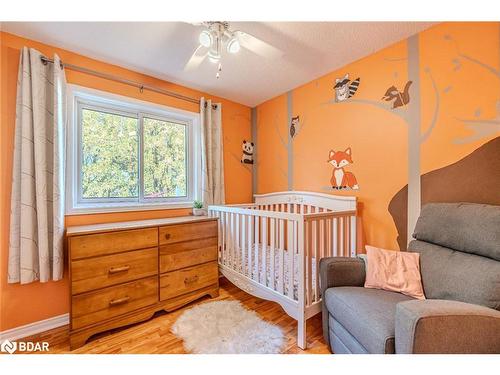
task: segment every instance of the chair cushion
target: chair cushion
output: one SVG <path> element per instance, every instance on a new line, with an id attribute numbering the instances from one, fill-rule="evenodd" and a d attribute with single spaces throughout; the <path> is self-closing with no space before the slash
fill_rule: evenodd
<path id="1" fill-rule="evenodd" d="M 396 304 L 403 301 L 413 300 L 413 298 L 398 293 L 382 290 L 359 287 L 334 287 L 326 290 L 324 298 L 326 307 L 331 316 L 337 321 L 370 353 L 395 353 L 394 339 L 395 333 L 395 320 Z"/>
<path id="2" fill-rule="evenodd" d="M 500 261 L 500 206 L 468 203 L 430 203 L 423 206 L 413 234 L 415 239 L 450 248 L 458 251 L 488 257 Z"/>
<path id="3" fill-rule="evenodd" d="M 495 309 L 500 311 L 500 262 L 486 257 L 465 253 L 429 243 L 415 240 L 408 245 L 408 251 L 420 253 L 420 268 L 425 296 L 430 299 L 442 299 L 453 300 L 480 305 Z"/>
<path id="4" fill-rule="evenodd" d="M 369 354 L 365 348 L 344 328 L 341 324 L 330 315 L 329 316 L 329 332 L 330 344 L 333 354 Z"/>

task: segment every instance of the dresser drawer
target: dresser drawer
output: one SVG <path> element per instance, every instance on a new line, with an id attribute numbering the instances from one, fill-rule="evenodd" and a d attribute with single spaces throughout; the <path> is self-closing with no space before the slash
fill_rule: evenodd
<path id="1" fill-rule="evenodd" d="M 218 283 L 218 265 L 216 261 L 167 273 L 160 276 L 160 299 L 161 301 L 181 295 Z"/>
<path id="2" fill-rule="evenodd" d="M 195 265 L 217 260 L 217 247 L 218 241 L 216 237 L 210 238 L 164 245 L 160 246 L 160 273 L 173 271 Z"/>
<path id="3" fill-rule="evenodd" d="M 160 245 L 192 240 L 205 238 L 216 237 L 218 233 L 217 224 L 217 219 L 204 222 L 165 226 L 159 228 L 159 241 Z"/>
<path id="4" fill-rule="evenodd" d="M 88 291 L 139 279 L 149 276 L 155 276 L 158 272 L 158 254 L 156 246 L 155 248 L 136 250 L 118 254 L 97 257 L 78 260 L 71 262 L 71 278 L 72 294 L 79 294 Z"/>
<path id="5" fill-rule="evenodd" d="M 158 300 L 158 279 L 156 276 L 102 289 L 97 291 L 85 293 L 72 297 L 72 329 L 74 330 L 83 327 L 144 307 L 155 304 Z"/>
<path id="6" fill-rule="evenodd" d="M 158 242 L 158 228 L 141 229 L 122 231 L 76 236 L 70 238 L 71 260 L 89 257 L 110 254 L 132 250 L 148 248 L 157 246 Z"/>

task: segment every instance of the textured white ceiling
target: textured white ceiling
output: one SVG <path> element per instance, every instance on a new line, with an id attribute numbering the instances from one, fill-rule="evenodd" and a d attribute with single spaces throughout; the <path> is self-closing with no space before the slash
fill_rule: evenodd
<path id="1" fill-rule="evenodd" d="M 274 59 L 265 59 L 243 48 L 237 55 L 224 54 L 222 59 L 223 71 L 220 79 L 215 78 L 217 66 L 206 59 L 198 69 L 186 72 L 182 69 L 198 44 L 197 40 L 201 27 L 181 22 L 66 22 L 5 22 L 0 25 L 4 31 L 56 46 L 94 58 L 229 99 L 252 107 L 307 82 L 423 30 L 434 24 L 430 22 L 232 22 L 230 27 L 252 34 L 282 50 L 284 56 Z"/>

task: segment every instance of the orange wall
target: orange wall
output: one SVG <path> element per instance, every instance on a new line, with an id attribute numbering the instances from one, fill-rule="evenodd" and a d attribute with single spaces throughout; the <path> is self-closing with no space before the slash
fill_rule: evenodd
<path id="1" fill-rule="evenodd" d="M 6 33 L 1 32 L 1 140 L 1 160 L 0 197 L 1 201 L 0 222 L 0 331 L 8 329 L 68 312 L 69 305 L 67 276 L 60 282 L 34 283 L 22 286 L 18 284 L 7 284 L 8 235 L 9 229 L 12 164 L 15 117 L 16 83 L 20 49 L 24 46 L 32 47 L 51 57 L 56 52 L 64 62 L 81 66 L 174 91 L 189 96 L 197 98 L 204 96 L 222 104 L 222 120 L 224 136 L 224 150 L 226 197 L 227 203 L 251 202 L 251 175 L 241 165 L 237 159 L 241 153 L 241 139 L 250 139 L 250 108 L 240 104 L 115 66 L 64 50 Z M 92 76 L 68 70 L 66 73 L 68 82 L 79 85 L 186 110 L 198 112 L 198 105 L 148 91 L 140 93 L 138 89 Z M 131 212 L 65 216 L 67 226 L 117 221 L 144 219 L 186 214 L 190 210 L 156 210 Z"/>
<path id="2" fill-rule="evenodd" d="M 363 235 L 367 244 L 397 250 L 397 231 L 387 207 L 393 196 L 408 183 L 408 126 L 405 120 L 395 115 L 392 109 L 379 107 L 388 104 L 380 99 L 391 85 L 402 89 L 408 79 L 408 41 L 404 40 L 295 89 L 291 93 L 293 116 L 300 116 L 301 127 L 293 140 L 293 189 L 357 196 L 362 206 Z M 439 107 L 434 128 L 428 139 L 420 145 L 420 174 L 448 165 L 464 157 L 488 141 L 500 135 L 499 126 L 473 140 L 456 141 L 473 133 L 459 119 L 475 118 L 489 120 L 500 118 L 500 75 L 492 73 L 488 68 L 464 57 L 469 56 L 496 70 L 500 71 L 500 23 L 442 23 L 418 34 L 419 54 L 420 92 L 410 89 L 411 97 L 420 96 L 421 134 L 425 133 L 432 121 L 437 102 L 432 80 L 434 80 L 439 98 Z M 287 115 L 287 93 L 262 103 L 257 107 L 258 193 L 287 190 L 287 151 L 286 146 L 288 130 Z M 328 187 L 333 168 L 326 162 L 329 150 L 345 150 L 350 146 L 354 163 L 345 169 L 356 174 L 360 190 L 333 191 Z M 333 103 L 335 78 L 343 77 L 347 72 L 352 80 L 360 76 L 361 83 L 355 95 L 344 103 Z"/>

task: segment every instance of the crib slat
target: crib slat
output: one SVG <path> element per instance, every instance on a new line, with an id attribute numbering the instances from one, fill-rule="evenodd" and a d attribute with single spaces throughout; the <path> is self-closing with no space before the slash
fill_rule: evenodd
<path id="1" fill-rule="evenodd" d="M 224 258 L 226 267 L 227 266 L 229 266 L 229 262 L 230 240 L 230 221 L 229 223 L 230 213 L 225 212 L 225 216 L 224 220 L 225 226 L 224 225 L 225 239 L 225 253 Z"/>
<path id="2" fill-rule="evenodd" d="M 233 265 L 233 269 L 238 272 L 240 272 L 239 267 L 242 258 L 241 257 L 241 253 L 240 232 L 240 214 L 236 213 L 234 218 L 235 222 L 235 243 L 234 250 Z"/>
<path id="3" fill-rule="evenodd" d="M 248 220 L 248 239 L 247 237 L 248 243 L 248 248 L 247 277 L 252 278 L 253 269 L 252 266 L 252 253 L 253 255 L 252 246 L 252 240 L 253 242 L 252 234 L 252 230 L 254 217 L 249 215 Z"/>
<path id="4" fill-rule="evenodd" d="M 332 246 L 331 237 L 332 233 L 331 228 L 331 224 L 332 220 L 328 218 L 328 219 L 325 220 L 325 233 L 326 237 L 325 252 L 325 257 L 330 257 L 332 252 Z"/>
<path id="5" fill-rule="evenodd" d="M 247 233 L 246 222 L 246 215 L 241 215 L 241 255 L 239 263 L 240 264 L 239 269 L 241 266 L 241 272 L 243 275 L 247 275 L 246 270 L 245 264 L 246 262 L 246 237 Z"/>
<path id="6" fill-rule="evenodd" d="M 263 279 L 262 283 L 267 286 L 267 238 L 268 240 L 267 233 L 267 218 L 263 216 L 262 221 L 262 259 L 261 259 Z"/>
<path id="7" fill-rule="evenodd" d="M 227 218 L 227 242 L 228 240 L 227 247 L 227 255 L 226 253 L 227 261 L 227 265 L 232 268 L 231 266 L 232 258 L 232 248 L 233 240 L 232 235 L 233 237 L 232 217 L 232 213 L 228 213 Z"/>
<path id="8" fill-rule="evenodd" d="M 350 227 L 351 221 L 350 221 L 348 216 L 344 216 L 344 241 L 345 255 L 343 256 L 350 257 L 351 255 L 351 250 L 350 237 L 351 239 L 350 233 L 351 231 Z"/>
<path id="9" fill-rule="evenodd" d="M 220 216 L 219 217 L 219 223 L 221 232 L 221 236 L 219 240 L 220 242 L 220 247 L 219 251 L 220 251 L 219 259 L 219 263 L 224 264 L 224 249 L 226 245 L 225 231 L 224 224 L 225 226 L 224 220 L 225 212 L 219 212 Z"/>
<path id="10" fill-rule="evenodd" d="M 217 257 L 218 262 L 220 262 L 222 254 L 222 242 L 223 238 L 222 237 L 221 218 L 221 212 L 217 211 L 208 211 L 211 212 L 211 215 L 217 217 L 218 221 L 218 225 L 217 229 L 218 235 L 217 253 L 218 259 Z"/>
<path id="11" fill-rule="evenodd" d="M 230 229 L 229 231 L 230 224 L 230 220 L 229 222 L 230 217 L 229 213 L 226 213 L 225 216 L 225 263 L 228 267 L 229 266 L 230 246 L 230 240 L 231 242 L 230 235 Z"/>
<path id="12" fill-rule="evenodd" d="M 332 225 L 332 232 L 333 252 L 333 256 L 339 256 L 338 241 L 338 218 L 333 218 Z"/>
<path id="13" fill-rule="evenodd" d="M 305 255 L 306 266 L 307 278 L 306 276 L 307 284 L 306 295 L 307 299 L 306 306 L 310 305 L 312 302 L 312 262 L 311 258 L 314 250 L 315 252 L 316 243 L 313 239 L 313 233 L 315 233 L 316 222 L 311 220 L 306 227 L 306 250 Z"/>
<path id="14" fill-rule="evenodd" d="M 225 223 L 226 243 L 225 254 L 225 258 L 226 266 L 230 267 L 230 251 L 231 241 L 230 222 L 230 213 L 226 213 Z"/>
<path id="15" fill-rule="evenodd" d="M 350 224 L 351 229 L 350 234 L 351 244 L 350 249 L 351 253 L 351 257 L 355 257 L 357 252 L 357 233 L 356 224 L 357 226 L 356 220 L 356 216 L 354 215 L 350 217 L 351 226 Z"/>
<path id="16" fill-rule="evenodd" d="M 260 223 L 259 216 L 255 216 L 255 232 L 253 253 L 255 258 L 255 265 L 253 269 L 251 269 L 255 271 L 254 280 L 258 281 L 259 283 L 260 277 L 259 257 L 259 253 L 260 245 L 259 246 L 260 239 L 259 235 L 260 227 Z"/>
<path id="17" fill-rule="evenodd" d="M 287 220 L 287 235 L 288 239 L 287 243 L 288 243 L 287 259 L 288 265 L 288 289 L 287 294 L 289 298 L 294 299 L 293 287 L 294 269 L 295 242 L 294 227 L 294 222 L 290 220 Z"/>
<path id="18" fill-rule="evenodd" d="M 321 247 L 320 255 L 320 259 L 329 255 L 327 255 L 328 241 L 328 218 L 326 218 L 320 222 L 321 224 L 320 228 L 322 240 Z M 315 271 L 319 274 L 319 270 Z"/>
<path id="19" fill-rule="evenodd" d="M 284 221 L 283 219 L 279 219 L 279 241 L 278 239 L 279 245 L 279 265 L 278 286 L 278 290 L 280 294 L 284 294 Z"/>
<path id="20" fill-rule="evenodd" d="M 345 244 L 344 240 L 345 240 L 344 236 L 345 232 L 344 218 L 340 216 L 339 221 L 340 225 L 339 230 L 339 239 L 341 252 L 341 256 L 344 257 L 345 255 Z"/>
<path id="21" fill-rule="evenodd" d="M 276 226 L 276 219 L 272 218 L 270 220 L 270 257 L 269 264 L 270 268 L 269 285 L 274 291 L 276 289 L 275 280 L 275 248 Z"/>
<path id="22" fill-rule="evenodd" d="M 230 237 L 230 248 L 229 253 L 230 259 L 229 257 L 230 262 L 230 266 L 234 271 L 234 264 L 235 264 L 234 260 L 234 256 L 235 250 L 234 251 L 235 243 L 235 214 L 231 212 L 230 217 L 230 227 L 229 231 Z"/>
<path id="23" fill-rule="evenodd" d="M 341 216 L 339 220 L 340 224 L 340 246 L 342 250 L 341 255 L 343 258 L 345 255 L 345 241 L 344 243 L 345 238 L 344 233 L 345 235 L 345 224 L 343 216 L 342 218 Z"/>
<path id="24" fill-rule="evenodd" d="M 315 290 L 314 297 L 314 302 L 319 301 L 319 276 L 318 278 L 319 272 L 319 262 L 320 258 L 324 256 L 324 247 L 325 243 L 324 232 L 324 220 L 318 220 L 316 236 L 316 241 L 319 242 L 317 251 L 315 253 L 314 263 L 315 261 L 314 283 Z"/>

